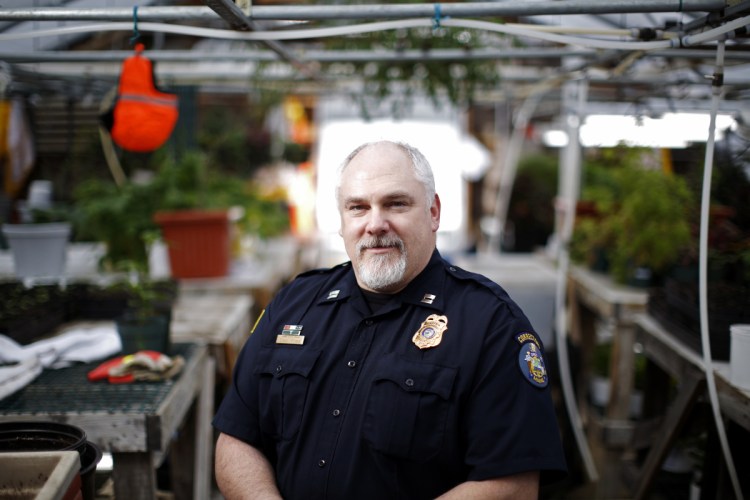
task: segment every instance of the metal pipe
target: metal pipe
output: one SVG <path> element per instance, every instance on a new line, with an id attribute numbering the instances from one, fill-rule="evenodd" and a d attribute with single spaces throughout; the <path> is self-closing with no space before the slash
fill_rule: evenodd
<path id="1" fill-rule="evenodd" d="M 441 49 L 419 50 L 415 49 L 395 51 L 379 50 L 312 50 L 296 51 L 290 48 L 290 53 L 302 60 L 326 63 L 341 62 L 383 62 L 473 60 L 542 59 L 556 59 L 573 56 L 580 57 L 596 56 L 598 52 L 593 50 L 575 49 L 562 50 L 558 48 L 519 49 L 476 48 L 472 49 Z M 269 62 L 278 61 L 278 55 L 269 50 L 216 51 L 203 50 L 155 50 L 147 52 L 149 59 L 156 61 L 189 62 L 204 61 L 248 61 Z M 22 52 L 0 52 L 0 60 L 13 63 L 64 62 L 103 62 L 122 61 L 133 54 L 131 50 L 120 51 L 44 51 Z M 709 59 L 715 55 L 715 50 L 704 49 L 670 49 L 645 52 L 642 57 L 659 57 L 679 59 Z M 750 51 L 746 50 L 726 52 L 726 60 L 750 61 Z"/>
<path id="2" fill-rule="evenodd" d="M 658 12 L 707 12 L 719 11 L 726 6 L 726 0 L 615 0 L 604 2 L 600 0 L 569 0 L 562 2 L 478 2 L 440 4 L 440 15 L 447 17 L 480 17 L 635 13 Z M 253 6 L 250 20 L 279 20 L 388 19 L 420 17 L 435 17 L 435 4 L 419 4 L 355 5 L 315 5 Z M 48 20 L 53 21 L 72 20 L 127 21 L 132 19 L 133 11 L 129 8 L 99 8 L 83 9 L 55 8 L 13 8 L 0 10 L 0 21 Z M 139 20 L 148 21 L 220 19 L 218 14 L 208 7 L 198 6 L 143 6 L 138 9 Z"/>
<path id="3" fill-rule="evenodd" d="M 257 66 L 247 59 L 246 64 L 206 61 L 199 64 L 193 62 L 189 64 L 179 63 L 172 65 L 166 61 L 156 66 L 155 70 L 157 78 L 169 80 L 188 77 L 234 79 L 247 82 L 247 78 L 257 74 Z M 67 64 L 63 62 L 36 63 L 28 69 L 39 74 L 60 77 L 68 75 L 84 76 L 91 78 L 114 76 L 118 75 L 121 68 L 120 61 L 110 60 L 106 62 L 91 63 L 84 66 Z M 664 75 L 655 75 L 639 78 L 600 76 L 593 75 L 588 78 L 590 84 L 604 87 L 633 86 L 653 86 L 654 95 L 666 85 L 697 86 L 705 86 L 705 79 L 686 80 L 670 80 Z M 511 85 L 525 83 L 534 83 L 550 76 L 552 72 L 529 68 L 521 68 L 517 66 L 500 66 L 498 70 L 502 83 Z M 280 73 L 265 73 L 262 78 L 277 80 L 297 80 L 298 76 L 291 72 Z M 750 78 L 740 75 L 725 78 L 728 85 L 743 86 L 750 85 Z M 328 83 L 338 78 L 344 79 L 356 76 L 344 73 L 328 74 Z M 13 67 L 25 69 L 24 64 Z"/>

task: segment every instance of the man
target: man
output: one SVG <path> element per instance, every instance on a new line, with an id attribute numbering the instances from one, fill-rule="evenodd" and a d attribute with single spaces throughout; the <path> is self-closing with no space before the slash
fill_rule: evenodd
<path id="1" fill-rule="evenodd" d="M 442 259 L 435 246 L 441 208 L 429 164 L 419 151 L 407 145 L 383 141 L 359 147 L 344 162 L 336 191 L 343 238 L 350 263 L 302 274 L 276 296 L 262 316 L 239 357 L 230 388 L 213 422 L 220 433 L 216 449 L 216 479 L 227 499 L 246 498 L 325 499 L 537 498 L 541 473 L 564 473 L 565 465 L 540 342 L 526 317 L 499 286 L 483 277 L 454 267 Z"/>

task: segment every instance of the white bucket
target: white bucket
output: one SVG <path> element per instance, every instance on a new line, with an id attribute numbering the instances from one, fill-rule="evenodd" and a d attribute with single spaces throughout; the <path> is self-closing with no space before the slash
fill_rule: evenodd
<path id="1" fill-rule="evenodd" d="M 750 324 L 736 324 L 730 326 L 730 334 L 731 338 L 730 351 L 730 382 L 735 386 L 742 389 L 750 391 Z"/>
<path id="2" fill-rule="evenodd" d="M 49 208 L 52 204 L 52 192 L 53 186 L 51 181 L 45 180 L 36 180 L 30 183 L 28 198 L 28 206 L 31 208 Z"/>
<path id="3" fill-rule="evenodd" d="M 65 273 L 68 241 L 71 233 L 71 223 L 46 223 L 44 224 L 2 224 L 2 231 L 9 244 L 13 258 L 15 276 L 21 279 L 32 278 L 61 278 Z"/>

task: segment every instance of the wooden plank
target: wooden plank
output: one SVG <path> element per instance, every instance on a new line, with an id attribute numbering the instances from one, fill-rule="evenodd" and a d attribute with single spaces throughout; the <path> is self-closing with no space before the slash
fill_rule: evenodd
<path id="1" fill-rule="evenodd" d="M 611 383 L 610 396 L 607 407 L 607 416 L 611 419 L 627 419 L 629 415 L 630 401 L 633 389 L 634 375 L 634 353 L 633 349 L 635 337 L 634 328 L 627 326 L 621 325 L 616 327 L 613 335 L 610 368 L 610 377 Z"/>
<path id="2" fill-rule="evenodd" d="M 170 438 L 179 427 L 193 402 L 200 391 L 202 383 L 201 378 L 208 360 L 208 355 L 205 347 L 199 347 L 187 362 L 174 386 L 157 411 L 160 421 L 161 434 L 159 451 L 167 451 Z"/>
<path id="3" fill-rule="evenodd" d="M 646 498 L 658 471 L 666 456 L 673 445 L 689 416 L 692 407 L 700 395 L 705 389 L 705 379 L 700 372 L 693 371 L 682 382 L 682 386 L 670 408 L 642 467 L 634 496 L 636 500 Z"/>
<path id="4" fill-rule="evenodd" d="M 715 377 L 718 395 L 722 412 L 729 418 L 741 426 L 745 429 L 750 431 L 750 394 L 746 391 L 741 390 L 731 384 L 724 378 L 720 376 Z"/>
<path id="5" fill-rule="evenodd" d="M 211 423 L 214 411 L 215 381 L 215 371 L 213 359 L 209 359 L 204 370 L 203 383 L 196 409 L 195 450 L 194 474 L 195 478 L 193 496 L 195 500 L 209 499 L 213 474 L 213 429 Z"/>
<path id="6" fill-rule="evenodd" d="M 157 487 L 155 470 L 152 464 L 153 458 L 151 453 L 146 452 L 142 453 L 113 453 L 113 475 L 115 498 L 120 499 L 155 499 Z"/>

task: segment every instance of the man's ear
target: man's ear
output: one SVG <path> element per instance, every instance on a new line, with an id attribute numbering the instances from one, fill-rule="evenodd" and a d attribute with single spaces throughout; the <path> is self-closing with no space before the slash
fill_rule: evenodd
<path id="1" fill-rule="evenodd" d="M 430 208 L 430 212 L 432 221 L 432 231 L 436 233 L 440 225 L 441 203 L 440 199 L 437 193 L 434 195 L 434 200 Z"/>

